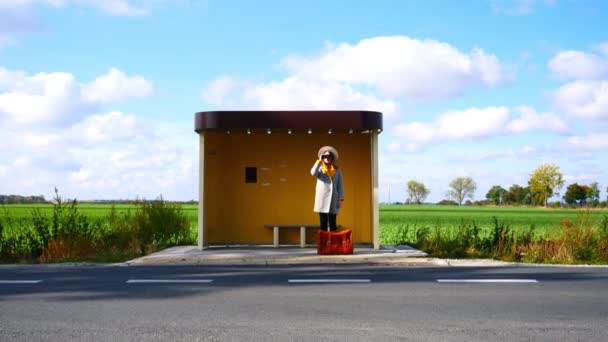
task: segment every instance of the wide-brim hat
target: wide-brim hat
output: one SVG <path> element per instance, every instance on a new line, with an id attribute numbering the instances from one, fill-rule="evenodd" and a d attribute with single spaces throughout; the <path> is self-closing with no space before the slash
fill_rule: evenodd
<path id="1" fill-rule="evenodd" d="M 339 159 L 339 155 L 337 150 L 334 147 L 330 146 L 325 146 L 321 148 L 320 148 L 318 152 L 318 158 L 321 159 L 322 154 L 324 154 L 326 152 L 330 152 L 334 157 L 334 161 L 336 161 Z"/>

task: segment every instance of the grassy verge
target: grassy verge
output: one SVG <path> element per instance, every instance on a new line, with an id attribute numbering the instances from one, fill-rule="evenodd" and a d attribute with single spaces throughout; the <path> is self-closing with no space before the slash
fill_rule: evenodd
<path id="1" fill-rule="evenodd" d="M 13 216 L 5 206 L 0 213 L 0 262 L 44 262 L 117 262 L 127 260 L 178 244 L 194 244 L 196 234 L 189 219 L 183 212 L 179 205 L 168 203 L 161 198 L 152 202 L 140 202 L 130 207 L 120 211 L 113 206 L 102 215 L 89 216 L 83 213 L 76 200 L 64 200 L 56 193 L 51 212 L 44 212 L 38 207 L 31 208 L 29 218 L 22 214 Z"/>
<path id="2" fill-rule="evenodd" d="M 459 225 L 448 229 L 444 227 L 405 224 L 384 226 L 381 230 L 381 243 L 390 245 L 409 244 L 435 257 L 454 258 L 492 258 L 501 260 L 540 263 L 579 264 L 608 264 L 608 216 L 604 215 L 599 221 L 593 218 L 589 210 L 581 210 L 573 221 L 568 218 L 563 219 L 557 227 L 546 227 L 540 231 L 533 225 L 515 228 L 495 217 L 491 226 L 478 225 L 475 220 L 462 220 Z"/>
<path id="3" fill-rule="evenodd" d="M 461 258 L 491 258 L 514 261 L 556 263 L 608 263 L 608 213 L 604 210 L 578 210 L 566 209 L 433 206 L 380 206 L 380 242 L 386 245 L 409 244 L 436 257 Z M 80 203 L 62 199 L 56 194 L 55 204 L 41 205 L 12 205 L 0 207 L 0 262 L 121 262 L 171 246 L 181 244 L 196 244 L 197 205 L 170 204 L 161 198 L 156 201 L 117 205 Z"/>

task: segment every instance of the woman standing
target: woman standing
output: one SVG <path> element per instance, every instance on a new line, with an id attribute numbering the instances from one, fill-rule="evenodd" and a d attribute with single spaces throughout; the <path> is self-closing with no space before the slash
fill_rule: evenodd
<path id="1" fill-rule="evenodd" d="M 337 150 L 330 146 L 323 146 L 318 153 L 318 159 L 313 166 L 310 174 L 317 177 L 314 208 L 313 211 L 319 213 L 320 219 L 320 228 L 324 230 L 335 231 L 337 230 L 336 218 L 344 200 L 342 177 L 341 169 L 335 164 L 339 156 Z"/>

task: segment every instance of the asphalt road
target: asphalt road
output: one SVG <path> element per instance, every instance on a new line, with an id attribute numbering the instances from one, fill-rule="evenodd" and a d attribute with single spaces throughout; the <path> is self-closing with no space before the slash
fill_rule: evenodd
<path id="1" fill-rule="evenodd" d="M 29 265 L 25 266 L 0 266 L 0 341 L 226 341 L 387 341 L 392 340 L 437 341 L 608 341 L 608 268 L 575 267 L 407 268 L 395 266 L 343 265 L 305 266 L 96 266 Z"/>

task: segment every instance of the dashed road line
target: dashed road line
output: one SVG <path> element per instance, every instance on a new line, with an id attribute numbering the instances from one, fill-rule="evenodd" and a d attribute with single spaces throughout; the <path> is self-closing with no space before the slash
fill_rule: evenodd
<path id="1" fill-rule="evenodd" d="M 131 284 L 151 284 L 156 283 L 160 284 L 175 283 L 181 284 L 186 283 L 211 283 L 215 280 L 211 279 L 130 279 L 125 282 Z"/>
<path id="2" fill-rule="evenodd" d="M 538 283 L 537 279 L 435 279 L 439 283 Z"/>
<path id="3" fill-rule="evenodd" d="M 40 283 L 44 280 L 0 280 L 0 284 L 35 284 Z"/>
<path id="4" fill-rule="evenodd" d="M 290 279 L 289 278 L 288 283 L 371 283 L 371 279 Z"/>

